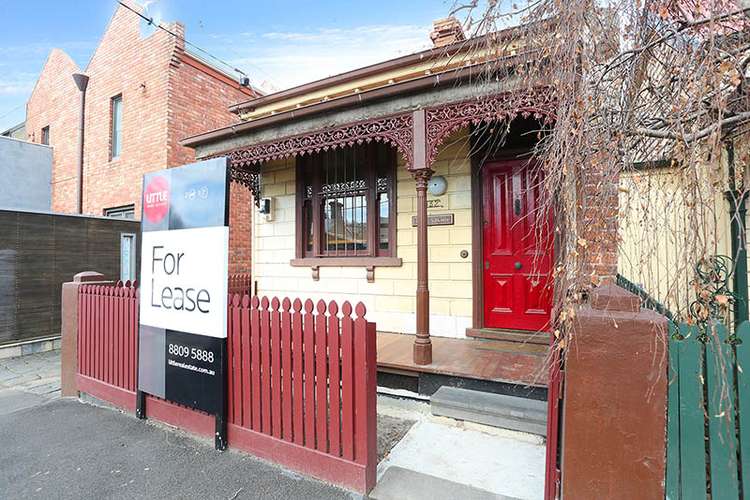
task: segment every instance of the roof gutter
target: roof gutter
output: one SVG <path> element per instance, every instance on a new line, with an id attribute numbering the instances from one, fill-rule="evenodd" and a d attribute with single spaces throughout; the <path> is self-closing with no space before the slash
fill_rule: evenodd
<path id="1" fill-rule="evenodd" d="M 457 54 L 473 49 L 486 42 L 487 35 L 462 41 L 445 47 L 433 48 L 398 58 L 375 64 L 337 75 L 318 80 L 285 90 L 253 99 L 230 106 L 229 110 L 236 113 L 266 105 L 333 86 L 357 80 L 435 58 Z M 502 32 L 502 38 L 510 38 L 509 33 Z M 500 32 L 496 36 L 500 37 Z"/>
<path id="2" fill-rule="evenodd" d="M 318 114 L 323 112 L 388 98 L 396 95 L 415 92 L 429 88 L 433 88 L 452 83 L 485 73 L 485 64 L 481 63 L 448 72 L 431 75 L 375 89 L 314 104 L 304 107 L 213 130 L 199 135 L 189 137 L 180 141 L 180 145 L 193 148 L 246 133 L 253 130 L 288 121 Z M 508 61 L 523 57 L 528 54 L 524 53 L 507 58 Z"/>

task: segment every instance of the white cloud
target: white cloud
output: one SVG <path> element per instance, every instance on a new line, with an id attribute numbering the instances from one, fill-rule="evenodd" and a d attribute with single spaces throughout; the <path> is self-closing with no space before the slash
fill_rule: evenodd
<path id="1" fill-rule="evenodd" d="M 0 95 L 25 95 L 31 92 L 36 81 L 37 75 L 33 73 L 19 72 L 7 72 L 0 77 Z"/>
<path id="2" fill-rule="evenodd" d="M 348 29 L 321 29 L 309 31 L 289 32 L 274 31 L 256 34 L 244 33 L 233 38 L 228 55 L 230 63 L 246 71 L 256 83 L 270 82 L 276 90 L 290 87 L 415 52 L 430 47 L 429 26 L 403 25 L 365 25 Z M 229 44 L 223 43 L 216 51 L 226 51 Z"/>

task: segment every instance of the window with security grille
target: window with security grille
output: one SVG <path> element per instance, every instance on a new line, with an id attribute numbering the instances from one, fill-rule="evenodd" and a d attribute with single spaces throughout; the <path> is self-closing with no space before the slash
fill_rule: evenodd
<path id="1" fill-rule="evenodd" d="M 298 164 L 298 213 L 302 220 L 298 227 L 298 246 L 303 257 L 341 257 L 392 256 L 395 252 L 394 233 L 395 227 L 394 180 L 396 159 L 394 151 L 386 145 L 376 143 L 365 145 L 330 150 L 300 160 Z"/>

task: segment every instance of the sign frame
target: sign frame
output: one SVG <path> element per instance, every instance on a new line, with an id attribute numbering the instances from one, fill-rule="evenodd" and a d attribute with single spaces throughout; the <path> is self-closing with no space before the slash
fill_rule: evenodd
<path id="1" fill-rule="evenodd" d="M 215 418 L 214 446 L 219 451 L 227 448 L 227 376 L 228 247 L 229 233 L 230 167 L 226 156 L 144 174 L 141 195 L 141 265 L 137 272 L 141 284 L 136 399 L 136 415 L 140 420 L 147 417 L 146 395 L 150 394 L 163 399 L 213 414 Z M 169 253 L 169 244 L 177 247 L 182 252 Z M 143 283 L 144 274 L 150 279 L 148 284 Z"/>

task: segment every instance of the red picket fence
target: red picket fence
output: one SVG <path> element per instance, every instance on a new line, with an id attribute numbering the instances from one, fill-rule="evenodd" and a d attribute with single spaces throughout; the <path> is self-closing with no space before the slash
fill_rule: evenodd
<path id="1" fill-rule="evenodd" d="M 124 284 L 119 281 L 116 286 L 102 285 L 82 285 L 79 289 L 78 318 L 78 387 L 80 391 L 88 393 L 126 409 L 134 410 L 136 384 L 138 313 L 138 290 L 129 281 Z"/>
<path id="2" fill-rule="evenodd" d="M 228 310 L 228 445 L 300 471 L 366 493 L 374 487 L 377 461 L 376 424 L 376 324 L 365 321 L 365 307 L 360 303 L 354 308 L 346 301 L 341 308 L 333 301 L 327 305 L 321 300 L 314 309 L 312 300 L 294 301 L 230 295 Z M 137 367 L 138 291 L 128 283 L 114 286 L 84 285 L 79 288 L 78 323 L 78 389 L 134 412 Z M 210 436 L 214 430 L 213 416 L 148 396 L 145 410 L 149 417 Z"/>
<path id="3" fill-rule="evenodd" d="M 228 440 L 268 459 L 286 464 L 304 472 L 367 492 L 375 485 L 376 449 L 376 339 L 375 324 L 366 322 L 364 304 L 357 304 L 355 320 L 350 302 L 343 302 L 340 318 L 337 302 L 318 302 L 315 315 L 312 300 L 296 301 L 261 298 L 235 295 L 229 307 L 228 352 L 228 402 Z"/>

